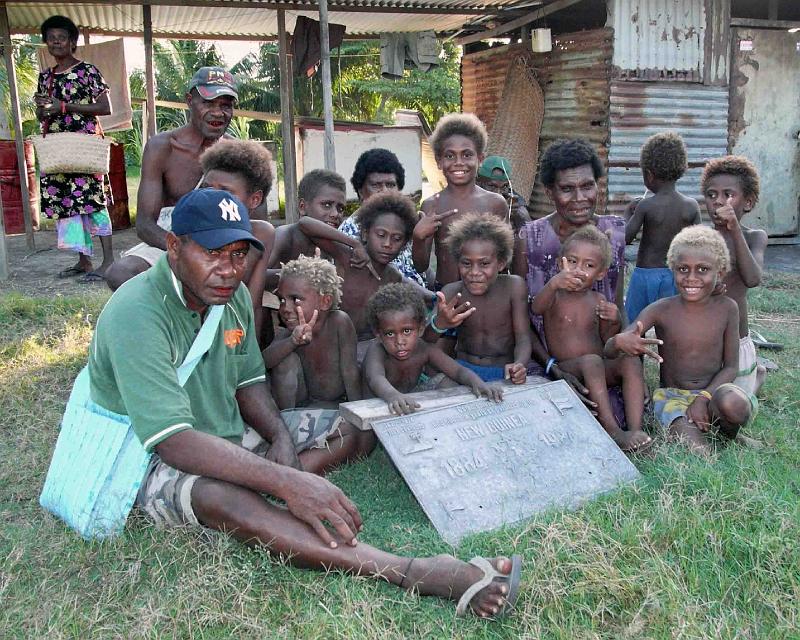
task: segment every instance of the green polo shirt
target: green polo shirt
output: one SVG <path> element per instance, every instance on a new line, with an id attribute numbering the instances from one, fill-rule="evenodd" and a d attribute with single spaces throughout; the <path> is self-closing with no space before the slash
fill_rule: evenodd
<path id="1" fill-rule="evenodd" d="M 239 286 L 224 311 L 213 345 L 197 365 L 184 387 L 179 386 L 176 370 L 183 362 L 201 326 L 201 316 L 186 307 L 181 285 L 171 270 L 165 254 L 149 270 L 126 283 L 115 292 L 100 314 L 90 348 L 89 367 L 92 400 L 108 410 L 129 416 L 135 433 L 148 451 L 169 436 L 187 429 L 195 429 L 240 443 L 244 426 L 235 396 L 237 389 L 265 381 L 264 362 L 255 337 L 251 299 L 246 286 Z"/>

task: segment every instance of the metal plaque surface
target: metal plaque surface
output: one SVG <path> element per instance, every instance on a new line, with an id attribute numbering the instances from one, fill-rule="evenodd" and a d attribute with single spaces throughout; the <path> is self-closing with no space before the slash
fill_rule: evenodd
<path id="1" fill-rule="evenodd" d="M 448 543 L 456 545 L 464 535 L 496 529 L 554 507 L 575 508 L 595 496 L 612 490 L 620 484 L 637 480 L 639 473 L 564 381 L 557 381 L 507 395 L 502 403 L 475 400 L 452 406 L 374 422 L 373 429 L 435 528 Z"/>

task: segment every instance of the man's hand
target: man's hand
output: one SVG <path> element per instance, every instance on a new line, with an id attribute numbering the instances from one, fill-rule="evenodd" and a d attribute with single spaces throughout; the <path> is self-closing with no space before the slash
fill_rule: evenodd
<path id="1" fill-rule="evenodd" d="M 357 543 L 356 536 L 362 526 L 362 519 L 355 505 L 345 496 L 343 492 L 324 478 L 305 472 L 299 472 L 293 475 L 285 495 L 279 496 L 285 500 L 288 509 L 294 516 L 310 525 L 326 545 L 332 548 L 339 547 L 324 522 L 330 524 L 342 540 L 354 547 Z"/>
<path id="2" fill-rule="evenodd" d="M 709 432 L 711 419 L 708 407 L 710 400 L 703 396 L 697 396 L 689 406 L 686 411 L 686 415 L 688 422 L 695 424 L 701 432 Z"/>
<path id="3" fill-rule="evenodd" d="M 561 257 L 561 269 L 551 280 L 556 289 L 571 291 L 579 291 L 584 288 L 583 282 L 577 275 L 573 273 L 566 257 Z"/>
<path id="4" fill-rule="evenodd" d="M 302 308 L 297 305 L 296 310 L 298 320 L 298 324 L 293 330 L 291 335 L 292 341 L 296 346 L 302 346 L 310 343 L 313 338 L 313 329 L 318 317 L 318 310 L 314 311 L 310 320 L 306 322 Z"/>
<path id="5" fill-rule="evenodd" d="M 291 437 L 287 432 L 286 435 L 276 439 L 271 443 L 266 455 L 266 459 L 277 464 L 291 467 L 303 471 L 302 465 L 297 457 L 295 447 Z"/>
<path id="6" fill-rule="evenodd" d="M 612 322 L 620 320 L 620 315 L 619 308 L 614 304 L 604 298 L 596 305 L 596 314 L 600 319 Z"/>
<path id="7" fill-rule="evenodd" d="M 712 216 L 715 225 L 725 227 L 727 230 L 732 231 L 739 227 L 739 222 L 732 204 L 732 196 L 729 196 L 726 201 L 726 204 L 715 210 Z"/>
<path id="8" fill-rule="evenodd" d="M 636 321 L 636 332 L 631 331 L 627 331 L 618 334 L 612 338 L 616 349 L 628 355 L 645 355 L 661 363 L 663 362 L 663 358 L 655 351 L 648 347 L 651 345 L 663 345 L 663 340 L 644 338 L 640 335 L 644 332 L 642 322 Z"/>
<path id="9" fill-rule="evenodd" d="M 453 209 L 442 213 L 427 212 L 422 212 L 419 220 L 414 228 L 413 237 L 418 240 L 424 240 L 434 235 L 441 225 L 443 220 L 457 213 L 459 209 Z"/>
<path id="10" fill-rule="evenodd" d="M 390 412 L 397 415 L 402 415 L 412 413 L 421 406 L 421 405 L 403 394 L 398 394 L 392 397 L 388 402 Z"/>
<path id="11" fill-rule="evenodd" d="M 444 293 L 440 291 L 436 293 L 437 301 L 437 309 L 435 319 L 436 325 L 439 329 L 444 330 L 460 326 L 464 320 L 474 313 L 477 309 L 471 305 L 469 301 L 461 303 L 461 293 L 456 294 L 450 301 L 446 301 Z"/>
<path id="12" fill-rule="evenodd" d="M 560 379 L 565 381 L 575 392 L 578 397 L 594 416 L 598 415 L 596 410 L 597 404 L 589 398 L 589 391 L 580 381 L 576 376 L 560 368 L 559 364 L 555 363 L 551 366 L 550 371 L 555 379 Z"/>
<path id="13" fill-rule="evenodd" d="M 489 385 L 482 381 L 478 383 L 473 384 L 471 390 L 476 397 L 485 397 L 489 400 L 497 403 L 503 401 L 503 391 L 500 387 Z"/>
<path id="14" fill-rule="evenodd" d="M 504 371 L 504 379 L 509 380 L 514 384 L 522 384 L 526 381 L 527 369 L 523 363 L 517 362 L 505 364 Z"/>

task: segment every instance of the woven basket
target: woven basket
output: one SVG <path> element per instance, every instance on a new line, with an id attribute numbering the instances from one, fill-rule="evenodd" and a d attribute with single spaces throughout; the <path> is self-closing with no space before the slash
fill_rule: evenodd
<path id="1" fill-rule="evenodd" d="M 81 174 L 107 174 L 109 171 L 111 139 L 95 135 L 72 132 L 49 133 L 47 136 L 38 135 L 31 136 L 41 171 L 46 174 L 68 173 Z"/>
<path id="2" fill-rule="evenodd" d="M 527 202 L 533 189 L 537 168 L 539 139 L 544 112 L 544 96 L 527 55 L 523 54 L 514 59 L 508 69 L 503 90 L 494 120 L 490 128 L 487 155 L 499 155 L 507 158 L 511 164 L 514 191 L 520 194 Z"/>

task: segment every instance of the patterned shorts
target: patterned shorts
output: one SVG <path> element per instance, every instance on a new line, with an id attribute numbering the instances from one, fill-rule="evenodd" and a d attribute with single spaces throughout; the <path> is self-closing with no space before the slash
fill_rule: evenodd
<path id="1" fill-rule="evenodd" d="M 661 425 L 667 430 L 674 421 L 685 416 L 687 409 L 700 394 L 700 390 L 688 390 L 673 388 L 657 388 L 652 395 L 654 415 Z M 754 419 L 758 410 L 758 401 L 756 397 L 732 383 L 726 383 L 718 387 L 718 389 L 732 388 L 738 393 L 747 397 L 751 406 L 751 413 L 750 422 Z"/>
<path id="2" fill-rule="evenodd" d="M 193 487 L 199 476 L 182 472 L 163 463 L 158 455 L 154 454 L 146 471 L 135 503 L 158 526 L 178 526 L 186 524 L 200 525 L 191 505 L 191 494 Z M 327 439 L 338 430 L 342 421 L 338 411 L 325 409 L 308 409 L 303 408 L 287 410 L 280 413 L 294 440 L 297 452 L 315 448 L 325 448 Z M 246 427 L 242 440 L 241 446 L 257 455 L 265 456 L 270 446 L 253 428 Z"/>

